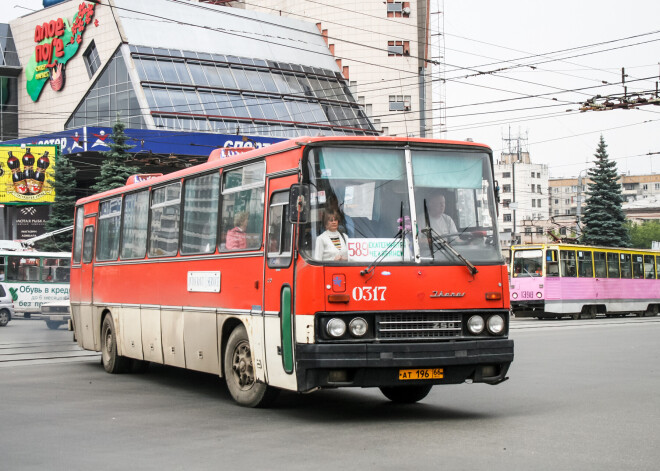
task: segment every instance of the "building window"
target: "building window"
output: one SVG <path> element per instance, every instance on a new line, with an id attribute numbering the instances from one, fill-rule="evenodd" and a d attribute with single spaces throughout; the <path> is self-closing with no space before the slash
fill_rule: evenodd
<path id="1" fill-rule="evenodd" d="M 554 203 L 555 205 L 559 204 L 559 200 L 558 199 L 554 199 Z"/>
<path id="2" fill-rule="evenodd" d="M 525 234 L 527 235 L 531 235 L 532 233 L 532 228 L 530 227 L 525 227 Z"/>
<path id="3" fill-rule="evenodd" d="M 565 236 L 566 236 L 567 232 L 567 229 L 565 227 L 561 227 L 560 230 L 560 235 Z"/>
<path id="4" fill-rule="evenodd" d="M 503 172 L 502 177 L 503 178 L 509 178 L 511 177 L 511 173 L 509 172 Z"/>
<path id="5" fill-rule="evenodd" d="M 569 199 L 565 199 L 565 204 L 571 204 L 571 200 Z"/>
<path id="6" fill-rule="evenodd" d="M 509 207 L 511 200 L 509 199 L 504 199 L 503 202 L 503 208 L 509 208 Z"/>
<path id="7" fill-rule="evenodd" d="M 388 41 L 388 56 L 410 56 L 410 50 L 409 41 Z"/>
<path id="8" fill-rule="evenodd" d="M 389 111 L 410 111 L 411 107 L 411 96 L 402 96 L 399 95 L 395 96 L 389 96 Z"/>
<path id="9" fill-rule="evenodd" d="M 532 199 L 532 207 L 536 207 L 536 200 Z"/>
<path id="10" fill-rule="evenodd" d="M 388 0 L 387 5 L 387 17 L 400 17 L 405 16 L 405 17 L 409 16 L 410 12 L 409 2 L 399 2 L 392 0 Z"/>
<path id="11" fill-rule="evenodd" d="M 542 202 L 541 204 L 542 200 L 541 199 L 537 199 L 537 207 L 540 208 L 542 207 Z"/>
<path id="12" fill-rule="evenodd" d="M 88 73 L 90 79 L 99 68 L 101 63 L 99 55 L 95 45 L 94 39 L 92 41 L 86 50 L 83 55 L 85 65 Z"/>
<path id="13" fill-rule="evenodd" d="M 507 193 L 511 192 L 511 185 L 507 184 L 506 184 L 502 186 L 502 191 L 503 193 Z"/>
<path id="14" fill-rule="evenodd" d="M 511 222 L 512 218 L 511 219 L 511 214 L 503 214 L 503 221 L 506 222 Z"/>
<path id="15" fill-rule="evenodd" d="M 570 209 L 566 209 L 565 211 L 565 215 L 571 215 L 571 211 Z"/>
<path id="16" fill-rule="evenodd" d="M 655 183 L 654 187 L 657 191 L 658 190 L 660 189 L 660 183 Z"/>
<path id="17" fill-rule="evenodd" d="M 648 184 L 643 184 L 643 190 L 648 190 Z"/>
<path id="18" fill-rule="evenodd" d="M 559 215 L 559 210 L 554 210 L 554 215 Z"/>

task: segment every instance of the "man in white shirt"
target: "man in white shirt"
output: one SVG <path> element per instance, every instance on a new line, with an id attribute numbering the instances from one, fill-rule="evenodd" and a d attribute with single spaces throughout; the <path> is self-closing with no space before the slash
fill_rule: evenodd
<path id="1" fill-rule="evenodd" d="M 458 232 L 455 224 L 451 217 L 444 213 L 446 204 L 445 197 L 442 193 L 436 193 L 427 200 L 427 205 L 431 228 L 437 233 L 441 235 L 448 234 L 454 234 Z"/>

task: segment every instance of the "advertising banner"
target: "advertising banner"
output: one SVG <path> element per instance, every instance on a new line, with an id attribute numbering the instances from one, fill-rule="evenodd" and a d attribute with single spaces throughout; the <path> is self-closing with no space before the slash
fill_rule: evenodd
<path id="1" fill-rule="evenodd" d="M 52 203 L 55 197 L 55 192 L 50 182 L 54 180 L 54 176 L 58 146 L 42 146 L 24 147 L 8 145 L 0 145 L 0 204 L 29 204 Z"/>

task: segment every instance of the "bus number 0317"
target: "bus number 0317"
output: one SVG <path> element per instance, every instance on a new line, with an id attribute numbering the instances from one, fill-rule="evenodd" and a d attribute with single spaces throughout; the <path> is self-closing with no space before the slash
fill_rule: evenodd
<path id="1" fill-rule="evenodd" d="M 373 287 L 357 287 L 353 288 L 352 293 L 352 298 L 356 301 L 385 301 L 385 294 L 387 287 L 380 287 L 377 286 Z"/>

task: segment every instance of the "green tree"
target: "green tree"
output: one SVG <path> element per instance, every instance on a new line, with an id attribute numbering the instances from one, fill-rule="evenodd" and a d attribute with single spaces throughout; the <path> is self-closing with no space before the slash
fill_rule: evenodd
<path id="1" fill-rule="evenodd" d="M 646 249 L 651 249 L 653 241 L 660 241 L 660 221 L 656 220 L 648 220 L 640 224 L 636 224 L 631 222 L 626 223 L 630 236 L 631 242 L 631 246 L 635 248 Z"/>
<path id="2" fill-rule="evenodd" d="M 73 225 L 73 221 L 77 187 L 76 180 L 77 169 L 71 163 L 67 157 L 60 155 L 56 161 L 54 176 L 53 180 L 49 179 L 48 182 L 55 190 L 55 198 L 52 205 L 49 218 L 45 225 L 46 232 L 55 231 Z M 68 231 L 52 236 L 36 243 L 40 250 L 49 251 L 62 251 L 66 252 L 71 251 L 72 239 L 72 231 Z"/>
<path id="3" fill-rule="evenodd" d="M 602 135 L 595 155 L 594 167 L 589 170 L 588 175 L 591 181 L 588 186 L 585 214 L 583 220 L 584 227 L 581 242 L 585 244 L 614 247 L 628 247 L 630 243 L 629 235 L 625 225 L 625 216 L 622 209 L 622 202 L 621 189 L 617 179 L 617 170 L 616 163 L 610 160 L 606 150 L 607 146 Z"/>
<path id="4" fill-rule="evenodd" d="M 127 162 L 132 156 L 128 151 L 136 146 L 126 145 L 127 137 L 124 132 L 125 126 L 118 118 L 113 128 L 108 145 L 110 149 L 102 153 L 104 160 L 101 166 L 99 175 L 96 179 L 96 184 L 92 186 L 93 191 L 100 192 L 109 190 L 120 187 L 126 184 L 128 177 L 139 172 L 139 167 L 130 166 Z"/>

